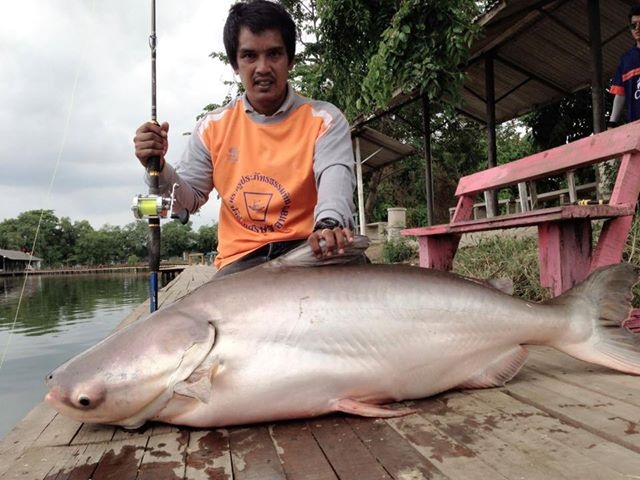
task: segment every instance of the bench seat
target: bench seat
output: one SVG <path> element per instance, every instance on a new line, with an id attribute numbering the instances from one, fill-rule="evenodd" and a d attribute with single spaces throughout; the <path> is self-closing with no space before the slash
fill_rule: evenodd
<path id="1" fill-rule="evenodd" d="M 460 234 L 522 227 L 535 226 L 550 222 L 582 218 L 588 218 L 592 220 L 632 215 L 635 211 L 635 206 L 630 204 L 622 205 L 568 205 L 548 208 L 520 213 L 475 220 L 470 220 L 432 226 L 406 229 L 402 231 L 402 235 L 421 236 L 430 236 L 448 234 Z"/>
<path id="2" fill-rule="evenodd" d="M 538 247 L 541 285 L 550 289 L 552 295 L 558 295 L 585 279 L 595 268 L 620 262 L 634 216 L 640 189 L 640 120 L 505 164 L 460 178 L 456 191 L 457 204 L 450 223 L 402 230 L 402 235 L 417 237 L 420 248 L 420 267 L 450 270 L 462 234 L 502 229 L 536 226 L 538 230 Z M 574 204 L 538 209 L 474 220 L 473 211 L 479 197 L 504 188 L 518 186 L 522 198 L 526 199 L 526 185 L 537 180 L 563 175 L 572 176 L 576 169 L 619 158 L 620 163 L 608 204 L 579 205 Z M 593 220 L 604 220 L 602 229 L 595 245 L 593 245 L 592 224 Z"/>

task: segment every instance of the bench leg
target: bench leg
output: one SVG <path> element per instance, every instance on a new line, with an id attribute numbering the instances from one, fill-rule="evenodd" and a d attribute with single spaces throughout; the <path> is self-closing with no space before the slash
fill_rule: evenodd
<path id="1" fill-rule="evenodd" d="M 633 216 L 627 216 L 607 220 L 604 224 L 596 249 L 594 253 L 591 267 L 591 271 L 603 266 L 615 264 L 621 262 L 622 256 L 633 221 Z"/>
<path id="2" fill-rule="evenodd" d="M 419 249 L 420 267 L 427 268 L 431 268 L 446 271 L 452 270 L 453 261 L 460 239 L 460 235 L 443 235 L 441 236 L 422 236 L 418 237 Z"/>
<path id="3" fill-rule="evenodd" d="M 538 225 L 540 280 L 542 286 L 550 289 L 553 296 L 557 296 L 586 278 L 590 270 L 592 249 L 591 236 L 591 221 L 587 219 L 578 219 L 570 221 L 554 222 Z"/>

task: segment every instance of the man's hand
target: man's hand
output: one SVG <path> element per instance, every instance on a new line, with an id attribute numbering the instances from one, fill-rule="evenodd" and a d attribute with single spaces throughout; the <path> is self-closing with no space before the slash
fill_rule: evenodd
<path id="1" fill-rule="evenodd" d="M 320 245 L 320 240 L 324 239 L 326 246 L 326 257 L 336 254 L 340 254 L 344 253 L 344 247 L 353 242 L 353 235 L 351 230 L 347 228 L 337 227 L 332 229 L 326 228 L 314 231 L 308 238 L 308 242 L 314 254 L 318 258 L 323 258 L 323 251 Z"/>
<path id="2" fill-rule="evenodd" d="M 135 155 L 146 169 L 148 161 L 152 157 L 161 157 L 161 170 L 164 165 L 164 157 L 168 149 L 168 135 L 169 125 L 166 121 L 160 125 L 155 124 L 151 122 L 146 122 L 137 129 L 136 134 L 133 140 L 135 147 Z"/>

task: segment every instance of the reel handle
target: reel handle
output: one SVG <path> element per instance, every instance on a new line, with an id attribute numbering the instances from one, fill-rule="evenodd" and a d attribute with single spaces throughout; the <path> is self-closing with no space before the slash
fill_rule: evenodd
<path id="1" fill-rule="evenodd" d="M 177 214 L 171 214 L 171 218 L 179 220 L 182 225 L 186 225 L 188 223 L 190 215 L 188 210 L 185 208 L 180 210 L 179 210 Z"/>

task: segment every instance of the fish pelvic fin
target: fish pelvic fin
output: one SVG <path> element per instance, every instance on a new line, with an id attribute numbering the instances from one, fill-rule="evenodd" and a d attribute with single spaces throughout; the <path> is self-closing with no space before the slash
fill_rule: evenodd
<path id="1" fill-rule="evenodd" d="M 366 417 L 391 418 L 403 416 L 415 413 L 418 411 L 410 408 L 393 409 L 382 406 L 350 399 L 340 399 L 333 402 L 332 401 L 331 410 Z"/>
<path id="2" fill-rule="evenodd" d="M 262 268 L 277 269 L 289 267 L 312 267 L 341 264 L 347 264 L 362 256 L 370 244 L 368 237 L 361 235 L 354 235 L 352 243 L 345 245 L 343 254 L 335 254 L 329 257 L 324 256 L 320 259 L 316 257 L 308 244 L 306 243 L 275 259 L 265 264 Z M 326 252 L 326 246 L 324 240 L 320 240 L 320 247 Z"/>
<path id="3" fill-rule="evenodd" d="M 623 372 L 640 375 L 640 336 L 637 328 L 628 328 L 635 324 L 626 322 L 631 311 L 632 289 L 639 279 L 640 269 L 630 264 L 622 263 L 597 269 L 581 284 L 558 297 L 545 302 L 548 305 L 563 305 L 571 317 L 570 325 L 565 334 L 550 344 L 556 348 L 578 359 L 608 367 Z"/>
<path id="4" fill-rule="evenodd" d="M 518 346 L 497 356 L 487 367 L 476 373 L 469 379 L 457 387 L 461 389 L 471 389 L 497 387 L 502 387 L 518 373 L 528 358 L 528 350 L 522 346 Z"/>

